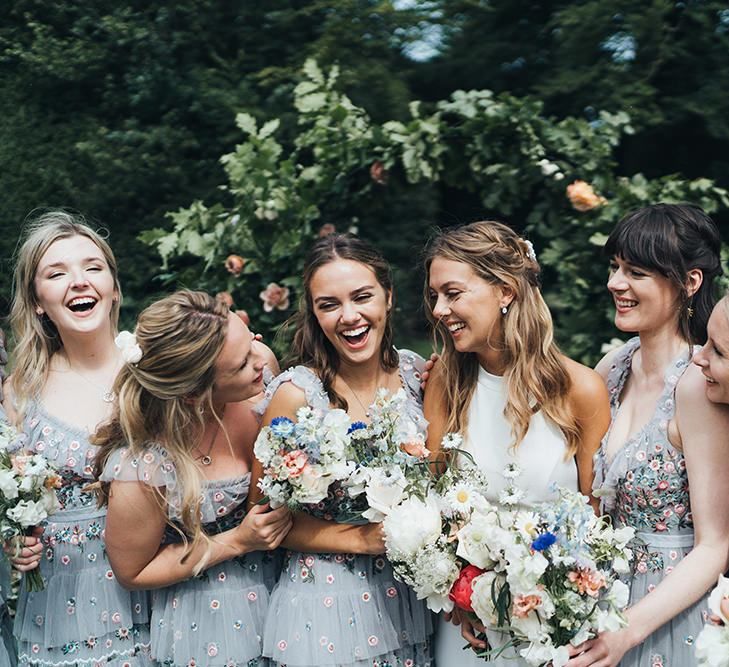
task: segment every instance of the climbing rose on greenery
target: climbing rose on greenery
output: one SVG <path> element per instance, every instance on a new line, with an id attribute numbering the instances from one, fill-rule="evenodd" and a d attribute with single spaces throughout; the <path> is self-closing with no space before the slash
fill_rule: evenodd
<path id="1" fill-rule="evenodd" d="M 603 205 L 608 202 L 605 198 L 596 194 L 592 186 L 586 182 L 581 180 L 577 180 L 567 186 L 566 193 L 572 205 L 577 211 L 586 212 Z"/>
<path id="2" fill-rule="evenodd" d="M 228 272 L 236 276 L 240 274 L 245 264 L 246 260 L 242 257 L 238 255 L 229 255 L 225 261 L 225 267 Z"/>
<path id="3" fill-rule="evenodd" d="M 263 303 L 263 308 L 265 312 L 270 312 L 275 309 L 282 310 L 286 310 L 289 306 L 289 289 L 281 286 L 272 281 L 259 295 Z"/>

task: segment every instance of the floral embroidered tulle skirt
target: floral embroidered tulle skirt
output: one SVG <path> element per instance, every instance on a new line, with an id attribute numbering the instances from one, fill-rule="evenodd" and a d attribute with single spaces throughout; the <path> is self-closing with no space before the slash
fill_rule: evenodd
<path id="1" fill-rule="evenodd" d="M 647 637 L 645 641 L 627 653 L 620 663 L 621 667 L 689 667 L 696 664 L 695 641 L 706 620 L 707 599 L 703 598 Z M 635 572 L 630 580 L 625 582 L 630 586 L 630 607 L 652 592 L 672 571 L 693 548 L 693 533 L 680 534 L 636 533 L 633 568 Z"/>
<path id="2" fill-rule="evenodd" d="M 198 577 L 152 592 L 151 654 L 160 665 L 173 666 L 204 665 L 210 667 L 227 667 L 266 666 L 268 661 L 260 657 L 263 627 L 268 605 L 269 592 L 265 584 L 266 570 L 271 561 L 267 554 L 257 552 L 210 567 Z"/>
<path id="3" fill-rule="evenodd" d="M 19 665 L 46 666 L 105 665 L 139 667 L 149 664 L 149 609 L 147 592 L 125 590 L 118 584 L 106 556 L 102 539 L 105 522 L 105 511 L 85 508 L 61 511 L 46 525 L 43 536 L 44 551 L 40 566 L 46 589 L 38 592 L 27 592 L 23 583 L 20 588 L 14 631 L 18 644 Z"/>
<path id="4" fill-rule="evenodd" d="M 272 594 L 264 631 L 264 655 L 272 658 L 274 664 L 296 667 L 327 665 L 343 667 L 430 667 L 432 663 L 430 641 L 433 630 L 432 616 L 423 602 L 417 600 L 411 590 L 394 579 L 391 567 L 384 557 L 344 554 L 322 554 L 288 553 L 278 584 Z"/>
<path id="5" fill-rule="evenodd" d="M 0 556 L 0 665 L 5 666 L 14 667 L 17 663 L 15 645 L 15 641 L 12 632 L 12 623 L 5 599 L 9 593 L 11 587 L 10 572 L 10 566 L 6 559 Z"/>

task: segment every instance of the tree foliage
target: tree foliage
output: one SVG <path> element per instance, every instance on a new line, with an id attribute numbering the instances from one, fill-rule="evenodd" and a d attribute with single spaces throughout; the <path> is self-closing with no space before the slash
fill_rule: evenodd
<path id="1" fill-rule="evenodd" d="M 185 267 L 179 275 L 186 281 L 203 276 L 195 282 L 209 290 L 226 290 L 251 313 L 257 327 L 272 331 L 287 313 L 264 313 L 258 294 L 271 281 L 297 291 L 305 253 L 322 224 L 335 223 L 341 230 L 354 222 L 349 211 L 362 210 L 382 197 L 395 181 L 416 188 L 437 183 L 475 193 L 485 211 L 499 211 L 533 238 L 547 272 L 547 298 L 555 313 L 559 338 L 571 355 L 593 361 L 604 341 L 609 311 L 604 292 L 604 262 L 599 252 L 609 230 L 626 211 L 656 201 L 693 201 L 711 212 L 729 205 L 729 194 L 706 179 L 686 181 L 672 175 L 650 180 L 638 173 L 629 178 L 616 175 L 614 153 L 622 137 L 632 131 L 627 114 L 601 112 L 595 122 L 572 118 L 556 120 L 544 115 L 541 101 L 485 91 L 459 91 L 430 108 L 413 101 L 408 120 L 378 123 L 339 90 L 337 68 L 325 75 L 312 60 L 305 65 L 306 78 L 294 91 L 299 124 L 293 151 L 285 151 L 277 139 L 278 119 L 269 120 L 259 127 L 250 115 L 239 115 L 237 120 L 246 140 L 221 159 L 229 181 L 223 186 L 234 203 L 207 208 L 201 201 L 172 215 L 174 229 L 154 229 L 143 238 L 157 247 L 165 263 L 182 261 Z M 597 191 L 587 203 L 568 198 L 565 185 L 578 180 L 585 181 Z M 223 267 L 227 254 L 241 255 L 247 260 L 241 275 L 228 275 Z M 380 221 L 376 229 L 397 225 L 397 220 Z M 422 237 L 427 234 L 427 220 L 421 224 Z"/>

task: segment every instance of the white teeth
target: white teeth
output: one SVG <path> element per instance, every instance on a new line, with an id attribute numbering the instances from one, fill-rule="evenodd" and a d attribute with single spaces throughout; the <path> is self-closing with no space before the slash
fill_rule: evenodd
<path id="1" fill-rule="evenodd" d="M 454 332 L 459 330 L 465 327 L 465 323 L 461 322 L 457 322 L 459 323 L 455 323 L 448 325 L 448 328 L 450 332 Z"/>
<path id="2" fill-rule="evenodd" d="M 87 304 L 92 304 L 96 303 L 96 299 L 89 297 L 79 297 L 70 301 L 68 304 L 69 307 L 72 306 Z"/>
<path id="3" fill-rule="evenodd" d="M 365 325 L 352 330 L 342 331 L 341 334 L 348 337 L 354 337 L 358 336 L 367 331 L 369 327 Z"/>
<path id="4" fill-rule="evenodd" d="M 616 303 L 618 307 L 624 308 L 636 306 L 639 303 L 636 301 L 620 299 L 615 299 Z"/>
<path id="5" fill-rule="evenodd" d="M 707 376 L 705 376 L 705 378 L 706 382 L 712 384 L 716 383 L 716 381 L 714 379 L 710 378 Z"/>

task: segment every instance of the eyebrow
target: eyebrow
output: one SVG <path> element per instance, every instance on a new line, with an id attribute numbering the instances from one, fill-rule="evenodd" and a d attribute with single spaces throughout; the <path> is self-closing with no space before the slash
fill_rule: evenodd
<path id="1" fill-rule="evenodd" d="M 94 256 L 92 257 L 88 257 L 83 259 L 80 263 L 84 264 L 96 261 L 102 262 L 106 261 L 102 257 L 98 256 Z M 65 267 L 66 263 L 63 261 L 58 261 L 45 266 L 40 270 L 45 270 L 50 268 L 54 268 Z"/>
<path id="2" fill-rule="evenodd" d="M 354 290 L 350 293 L 350 297 L 356 295 L 364 291 L 376 289 L 374 285 L 366 285 L 358 288 Z M 335 299 L 337 298 L 333 296 L 324 295 L 315 298 L 313 303 L 318 303 L 321 301 Z"/>
<path id="3" fill-rule="evenodd" d="M 441 290 L 445 290 L 453 286 L 465 287 L 465 283 L 462 282 L 457 280 L 449 280 L 441 285 L 440 288 Z M 430 289 L 433 290 L 432 286 Z"/>

